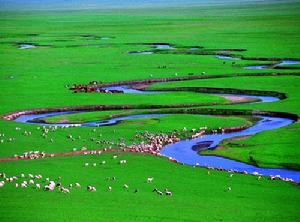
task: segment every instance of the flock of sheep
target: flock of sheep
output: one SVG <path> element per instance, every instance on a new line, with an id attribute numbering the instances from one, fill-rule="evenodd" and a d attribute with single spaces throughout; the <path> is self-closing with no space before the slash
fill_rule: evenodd
<path id="1" fill-rule="evenodd" d="M 167 134 L 164 133 L 156 134 L 148 132 L 137 133 L 134 138 L 142 142 L 126 146 L 124 140 L 125 139 L 120 139 L 118 144 L 107 140 L 98 141 L 93 137 L 90 138 L 91 141 L 95 141 L 99 144 L 110 144 L 118 145 L 118 149 L 121 151 L 132 152 L 145 153 L 153 155 L 160 155 L 159 151 L 167 144 L 178 142 L 182 136 L 186 137 L 188 135 L 188 130 L 184 127 L 181 132 L 177 130 Z M 0 176 L 3 180 L 0 181 L 0 188 L 5 186 L 5 184 L 15 182 L 15 187 L 25 188 L 30 187 L 39 190 L 52 191 L 57 190 L 63 193 L 70 193 L 72 189 L 81 189 L 81 185 L 77 182 L 66 186 L 63 186 L 59 178 L 55 180 L 50 180 L 49 178 L 43 179 L 42 175 L 32 175 L 32 174 L 8 177 L 2 172 Z M 43 158 L 47 156 L 54 156 L 54 154 L 46 154 L 45 152 L 37 151 L 29 151 L 19 155 L 15 155 L 16 158 L 21 159 L 32 159 Z M 42 137 L 47 138 L 50 132 L 54 132 L 60 128 L 56 126 L 50 127 L 41 126 L 36 128 L 42 131 Z M 189 133 L 192 133 L 191 138 L 202 137 L 206 132 L 208 127 L 202 127 L 198 129 L 192 129 Z M 85 146 L 80 149 L 85 154 L 102 154 L 100 153 L 110 150 L 106 148 L 101 151 L 99 150 L 88 150 Z M 162 191 L 155 188 L 152 190 L 159 195 L 164 195 L 173 196 L 172 192 L 166 188 Z M 294 182 L 292 179 L 279 177 L 281 175 L 269 176 L 270 180 L 281 180 L 290 182 Z M 87 185 L 86 190 L 89 192 L 96 192 L 97 188 L 91 185 Z M 88 167 L 91 166 L 96 167 L 98 163 L 84 163 L 84 167 Z M 259 180 L 263 177 L 258 172 L 251 173 Z M 23 135 L 25 136 L 31 136 L 32 132 L 24 130 Z M 214 170 L 225 171 L 224 169 L 211 167 L 206 167 L 210 170 Z M 0 142 L 4 143 L 5 134 L 1 132 L 0 136 L 1 138 Z M 233 170 L 228 170 L 230 177 L 232 177 L 237 172 Z M 72 141 L 74 141 L 76 137 L 70 134 L 66 137 Z M 128 161 L 123 159 L 117 162 L 121 165 L 126 164 Z M 148 183 L 152 183 L 154 177 L 148 177 L 146 181 Z M 130 188 L 127 184 L 123 184 L 122 187 L 127 190 Z M 106 190 L 110 192 L 113 190 L 112 186 L 108 186 Z M 7 140 L 11 142 L 15 141 L 15 138 L 11 137 Z M 102 160 L 99 165 L 107 164 L 105 160 Z M 232 191 L 232 187 L 226 187 L 228 192 Z M 117 159 L 118 155 L 113 155 L 113 159 Z M 21 131 L 21 128 L 16 127 L 16 131 Z M 225 130 L 220 128 L 219 131 L 223 133 Z M 140 192 L 135 188 L 134 193 Z M 112 176 L 111 180 L 116 180 L 116 178 Z M 217 130 L 211 133 L 218 133 L 218 130 Z M 76 139 L 82 139 L 79 135 Z M 49 142 L 53 143 L 52 137 Z M 96 132 L 96 129 L 92 129 L 93 132 Z M 73 152 L 78 149 L 73 148 Z M 210 171 L 206 172 L 210 175 Z M 176 160 L 170 160 L 176 162 Z M 248 174 L 246 171 L 244 174 Z"/>
<path id="2" fill-rule="evenodd" d="M 4 173 L 0 173 L 0 178 L 2 179 L 0 182 L 0 188 L 4 187 L 6 184 L 13 183 L 16 188 L 33 188 L 37 190 L 52 191 L 57 190 L 62 193 L 70 193 L 72 189 L 80 189 L 82 188 L 80 183 L 76 182 L 74 184 L 70 183 L 68 186 L 63 186 L 61 180 L 61 176 L 54 180 L 47 178 L 43 179 L 43 177 L 41 174 L 37 175 L 29 174 L 26 175 L 22 173 L 18 176 L 8 176 Z M 164 195 L 172 196 L 173 194 L 169 189 L 165 188 L 163 192 L 154 187 L 153 192 L 154 192 L 160 195 Z M 87 185 L 86 190 L 89 192 L 96 192 L 97 188 L 91 185 Z M 152 183 L 154 179 L 153 177 L 148 177 L 145 182 L 148 183 Z M 129 185 L 123 184 L 123 189 L 129 190 Z M 112 186 L 108 186 L 106 191 L 112 192 Z M 116 180 L 116 177 L 107 178 L 112 181 Z M 134 193 L 138 193 L 139 191 L 138 189 L 134 189 Z"/>

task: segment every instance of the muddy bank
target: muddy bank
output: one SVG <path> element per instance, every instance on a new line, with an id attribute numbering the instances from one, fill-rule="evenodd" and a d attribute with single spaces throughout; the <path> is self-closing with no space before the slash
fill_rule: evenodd
<path id="1" fill-rule="evenodd" d="M 234 104 L 243 103 L 248 103 L 258 101 L 257 99 L 244 97 L 240 96 L 226 95 L 219 95 L 219 96 L 224 98 L 228 100 L 232 103 Z"/>

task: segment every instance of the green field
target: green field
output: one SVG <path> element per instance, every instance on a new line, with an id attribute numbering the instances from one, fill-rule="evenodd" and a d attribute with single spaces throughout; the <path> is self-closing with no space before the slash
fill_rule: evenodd
<path id="1" fill-rule="evenodd" d="M 221 127 L 249 126 L 256 120 L 248 116 L 205 116 L 188 113 L 171 113 L 170 105 L 191 106 L 198 109 L 205 108 L 273 111 L 300 115 L 299 88 L 299 65 L 288 65 L 285 69 L 273 68 L 254 70 L 242 68 L 248 65 L 275 64 L 277 60 L 291 59 L 300 60 L 300 3 L 278 4 L 216 6 L 179 8 L 53 11 L 2 11 L 0 15 L 0 116 L 13 112 L 33 109 L 93 105 L 134 105 L 134 110 L 114 110 L 79 113 L 46 118 L 47 123 L 64 122 L 76 123 L 105 120 L 112 117 L 153 112 L 170 113 L 166 116 L 127 120 L 113 126 L 61 128 L 49 132 L 47 136 L 42 136 L 44 130 L 37 125 L 20 123 L 0 119 L 0 159 L 37 150 L 49 153 L 62 153 L 85 147 L 89 150 L 114 147 L 122 140 L 127 145 L 142 142 L 134 136 L 139 132 L 166 133 L 187 128 L 187 132 L 180 135 L 181 139 L 189 137 L 193 128 L 207 127 L 211 130 Z M 4 172 L 9 176 L 19 176 L 23 174 L 42 174 L 44 179 L 36 181 L 43 186 L 47 177 L 55 181 L 60 175 L 63 185 L 80 183 L 83 188 L 72 188 L 70 194 L 37 190 L 32 187 L 25 188 L 15 187 L 15 182 L 5 184 L 0 190 L 0 221 L 234 221 L 300 221 L 300 194 L 298 185 L 277 180 L 272 181 L 265 177 L 260 179 L 252 175 L 236 174 L 231 178 L 229 173 L 173 163 L 162 157 L 120 152 L 117 159 L 112 159 L 113 153 L 104 153 L 100 155 L 79 155 L 29 160 L 0 162 L 0 172 Z M 217 149 L 201 152 L 205 154 L 223 156 L 249 163 L 249 157 L 254 158 L 258 166 L 300 170 L 300 126 L 298 121 L 288 126 L 238 140 L 226 140 Z M 156 94 L 128 94 L 74 93 L 67 87 L 73 84 L 86 84 L 93 80 L 105 82 L 188 76 L 205 76 L 249 73 L 249 76 L 239 76 L 150 84 L 149 89 L 161 89 L 181 87 L 207 87 L 267 91 L 284 93 L 288 98 L 277 102 L 250 104 L 232 104 L 221 96 L 190 91 L 175 91 Z M 212 54 L 225 52 L 241 58 L 249 58 L 238 60 L 221 60 Z M 175 48 L 168 50 L 155 50 L 152 43 L 167 43 Z M 174 196 L 158 195 L 151 191 L 155 188 L 161 190 L 170 189 Z M 19 49 L 20 43 L 30 43 L 40 47 L 29 49 Z M 154 50 L 155 54 L 143 55 L 129 54 L 129 52 Z M 257 76 L 256 73 L 281 73 L 281 76 Z M 86 185 L 97 186 L 97 192 L 86 192 Z M 114 145 L 100 144 L 96 141 L 111 141 Z M 128 163 L 124 165 L 117 164 L 120 159 L 126 159 Z M 148 177 L 154 177 L 153 183 L 146 183 Z M 128 184 L 129 189 L 124 189 L 123 184 Z M 200 47 L 191 53 L 192 47 Z M 112 192 L 108 191 L 108 186 L 112 186 Z M 106 179 L 116 176 L 116 180 Z M 256 58 L 274 61 L 261 61 Z M 152 108 L 159 105 L 160 110 Z M 91 163 L 85 168 L 84 163 Z M 16 182 L 21 183 L 22 177 Z"/>

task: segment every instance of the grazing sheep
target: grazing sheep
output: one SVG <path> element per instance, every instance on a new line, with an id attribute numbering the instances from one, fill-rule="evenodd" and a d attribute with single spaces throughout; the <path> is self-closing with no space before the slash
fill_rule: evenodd
<path id="1" fill-rule="evenodd" d="M 113 159 L 115 159 L 119 156 L 115 155 L 114 154 Z"/>
<path id="2" fill-rule="evenodd" d="M 93 163 L 94 168 L 97 164 L 95 163 Z"/>
<path id="3" fill-rule="evenodd" d="M 40 189 L 41 188 L 40 184 L 36 184 L 36 189 Z"/>
<path id="4" fill-rule="evenodd" d="M 126 189 L 128 189 L 130 187 L 126 184 L 125 184 L 122 186 Z"/>
<path id="5" fill-rule="evenodd" d="M 227 190 L 229 192 L 233 189 L 230 187 L 228 187 Z"/>
<path id="6" fill-rule="evenodd" d="M 23 182 L 22 184 L 21 182 L 21 187 L 24 188 L 28 187 L 27 186 L 27 184 Z"/>
<path id="7" fill-rule="evenodd" d="M 165 191 L 166 195 L 171 196 L 173 195 L 171 191 L 166 191 L 166 193 Z"/>
<path id="8" fill-rule="evenodd" d="M 96 188 L 92 186 L 87 186 L 87 191 L 91 192 L 95 192 L 96 190 Z"/>
<path id="9" fill-rule="evenodd" d="M 60 191 L 63 193 L 70 193 L 70 190 L 66 188 L 62 187 L 61 187 Z"/>
<path id="10" fill-rule="evenodd" d="M 31 178 L 31 180 L 29 180 L 29 184 L 32 185 L 34 184 L 34 182 Z"/>
<path id="11" fill-rule="evenodd" d="M 154 178 L 153 177 L 149 177 L 148 179 L 147 177 L 147 183 L 151 183 L 152 182 Z"/>
<path id="12" fill-rule="evenodd" d="M 0 187 L 2 187 L 6 184 L 5 183 L 4 181 L 0 181 Z"/>
<path id="13" fill-rule="evenodd" d="M 157 194 L 161 195 L 165 194 L 164 193 L 158 190 L 157 189 Z"/>
<path id="14" fill-rule="evenodd" d="M 45 185 L 44 190 L 49 191 L 53 191 L 55 189 L 55 185 L 57 185 L 53 182 L 55 181 L 50 181 L 48 185 Z"/>
<path id="15" fill-rule="evenodd" d="M 156 188 L 154 188 L 152 192 L 155 192 L 160 195 L 164 195 L 165 194 Z"/>
<path id="16" fill-rule="evenodd" d="M 16 188 L 20 186 L 19 185 L 17 182 L 15 185 Z"/>
<path id="17" fill-rule="evenodd" d="M 89 164 L 90 163 L 85 163 L 84 165 L 86 168 Z"/>
<path id="18" fill-rule="evenodd" d="M 106 164 L 106 161 L 102 161 L 101 163 L 102 165 Z"/>
<path id="19" fill-rule="evenodd" d="M 43 177 L 40 175 L 35 175 L 35 179 L 41 179 Z"/>
<path id="20" fill-rule="evenodd" d="M 140 191 L 137 189 L 135 189 L 134 193 L 138 193 Z"/>
<path id="21" fill-rule="evenodd" d="M 72 188 L 73 186 L 73 184 L 69 184 L 69 187 Z"/>
<path id="22" fill-rule="evenodd" d="M 128 162 L 125 160 L 120 160 L 119 163 L 122 164 L 126 164 Z"/>
<path id="23" fill-rule="evenodd" d="M 47 184 L 44 188 L 45 191 L 51 191 L 55 189 L 51 186 L 49 184 L 48 186 Z"/>
<path id="24" fill-rule="evenodd" d="M 112 187 L 110 185 L 108 188 L 108 191 L 112 191 Z"/>

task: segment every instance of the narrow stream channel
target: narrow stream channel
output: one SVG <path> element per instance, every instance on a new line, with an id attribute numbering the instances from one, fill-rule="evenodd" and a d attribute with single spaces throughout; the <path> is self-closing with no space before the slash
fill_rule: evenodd
<path id="1" fill-rule="evenodd" d="M 259 174 L 267 176 L 276 175 L 280 175 L 280 177 L 288 178 L 292 179 L 296 182 L 300 182 L 300 171 L 296 171 L 284 169 L 266 168 L 262 168 L 222 157 L 202 155 L 198 153 L 200 147 L 201 150 L 215 148 L 225 139 L 244 136 L 254 135 L 263 131 L 272 130 L 287 126 L 293 123 L 293 120 L 287 118 L 283 118 L 264 116 L 257 116 L 262 119 L 251 127 L 238 132 L 228 133 L 223 133 L 205 135 L 200 138 L 183 140 L 173 144 L 166 145 L 160 152 L 164 156 L 170 157 L 183 164 L 198 166 L 220 168 L 228 170 L 233 170 L 237 172 L 253 174 Z M 17 118 L 13 121 L 19 122 L 45 125 L 52 126 L 105 126 L 114 125 L 124 120 L 143 118 L 160 117 L 168 114 L 150 114 L 132 115 L 110 119 L 102 121 L 97 121 L 78 124 L 53 124 L 33 123 L 32 121 L 38 118 L 43 118 L 47 117 L 68 114 L 77 113 L 79 112 L 53 112 L 34 115 L 24 115 Z M 277 97 L 265 96 L 241 95 L 237 94 L 226 94 L 226 95 L 247 97 L 251 98 L 260 99 L 260 102 L 274 102 L 279 100 Z M 132 89 L 127 86 L 120 86 L 116 87 L 110 87 L 110 89 L 115 89 L 122 90 L 126 93 L 150 93 L 146 91 Z M 153 93 L 161 93 L 161 91 L 150 91 Z"/>

